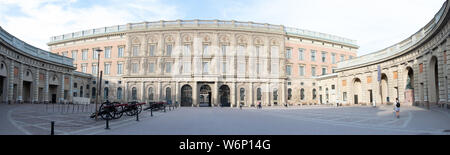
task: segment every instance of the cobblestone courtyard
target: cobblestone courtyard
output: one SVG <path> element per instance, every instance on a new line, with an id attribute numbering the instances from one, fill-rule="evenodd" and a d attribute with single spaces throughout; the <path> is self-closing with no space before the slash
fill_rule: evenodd
<path id="1" fill-rule="evenodd" d="M 165 135 L 249 135 L 315 135 L 344 134 L 371 135 L 386 134 L 415 135 L 442 134 L 446 135 L 450 133 L 445 131 L 450 129 L 450 115 L 447 110 L 435 108 L 428 110 L 417 107 L 402 107 L 400 119 L 395 118 L 391 106 L 374 107 L 335 107 L 325 106 L 291 107 L 287 108 L 277 107 L 259 109 L 251 108 L 236 109 L 228 108 L 189 108 L 183 107 L 172 110 L 153 112 L 152 118 L 149 111 L 143 111 L 139 117 L 140 121 L 136 121 L 135 117 L 126 116 L 110 122 L 110 130 L 105 130 L 105 121 L 92 119 L 88 116 L 94 111 L 95 107 L 62 105 L 58 106 L 48 105 L 0 105 L 2 114 L 0 134 L 15 134 L 46 135 L 50 134 L 50 122 L 55 120 L 55 135 L 91 135 L 95 134 L 120 135 L 136 134 Z"/>

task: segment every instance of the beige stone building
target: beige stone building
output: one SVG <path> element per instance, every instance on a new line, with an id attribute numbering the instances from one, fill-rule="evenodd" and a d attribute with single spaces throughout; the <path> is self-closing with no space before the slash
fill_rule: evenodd
<path id="1" fill-rule="evenodd" d="M 427 106 L 435 104 L 444 105 L 448 105 L 450 101 L 450 81 L 448 77 L 450 74 L 450 67 L 448 62 L 450 46 L 450 42 L 449 5 L 447 0 L 443 6 L 431 21 L 416 33 L 399 43 L 382 50 L 350 60 L 338 63 L 337 75 L 317 79 L 325 86 L 328 82 L 325 81 L 336 81 L 337 92 L 335 98 L 349 105 L 364 104 L 369 105 L 373 103 L 380 104 L 393 103 L 397 97 L 401 103 L 406 105 Z"/>
<path id="2" fill-rule="evenodd" d="M 54 54 L 50 52 L 39 49 L 24 42 L 10 34 L 0 27 L 0 99 L 2 103 L 51 103 L 74 102 L 74 99 L 72 94 L 82 92 L 78 87 L 72 84 L 77 84 L 90 83 L 91 75 L 75 71 L 75 67 L 73 67 L 73 60 L 70 58 Z M 83 100 L 89 101 L 89 96 Z"/>
<path id="3" fill-rule="evenodd" d="M 260 102 L 265 106 L 279 105 L 286 103 L 293 105 L 299 105 L 303 103 L 317 103 L 317 88 L 314 77 L 323 74 L 330 74 L 337 66 L 337 62 L 356 57 L 357 46 L 356 41 L 332 35 L 282 26 L 249 22 L 210 20 L 177 20 L 173 21 L 143 22 L 88 30 L 52 37 L 48 44 L 52 52 L 73 58 L 78 71 L 97 75 L 98 68 L 103 71 L 104 82 L 102 88 L 102 100 L 119 101 L 123 102 L 134 100 L 145 102 L 167 100 L 179 103 L 183 106 L 229 106 L 236 107 L 241 104 L 245 106 L 252 106 Z M 95 50 L 102 49 L 99 57 Z M 93 87 L 92 96 L 98 89 Z"/>

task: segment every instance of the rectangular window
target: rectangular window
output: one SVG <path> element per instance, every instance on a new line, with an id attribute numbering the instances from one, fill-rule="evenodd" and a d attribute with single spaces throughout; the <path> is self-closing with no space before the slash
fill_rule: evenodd
<path id="1" fill-rule="evenodd" d="M 105 47 L 105 58 L 110 58 L 111 56 L 111 48 L 113 47 Z"/>
<path id="2" fill-rule="evenodd" d="M 95 48 L 91 50 L 93 50 L 93 59 L 98 59 L 98 54 L 99 54 L 96 50 L 98 49 Z"/>
<path id="3" fill-rule="evenodd" d="M 154 45 L 150 45 L 149 48 L 149 56 L 155 56 L 155 52 L 156 46 Z"/>
<path id="4" fill-rule="evenodd" d="M 227 47 L 226 45 L 222 45 L 221 52 L 223 57 L 227 56 L 226 55 Z"/>
<path id="5" fill-rule="evenodd" d="M 288 65 L 286 67 L 286 73 L 289 77 L 291 74 L 291 67 L 292 66 Z"/>
<path id="6" fill-rule="evenodd" d="M 183 67 L 183 72 L 186 73 L 190 73 L 191 71 L 191 62 L 184 62 Z"/>
<path id="7" fill-rule="evenodd" d="M 345 87 L 347 83 L 346 84 L 346 80 L 342 80 L 342 86 Z"/>
<path id="8" fill-rule="evenodd" d="M 222 73 L 225 74 L 226 74 L 227 70 L 227 65 L 226 67 L 227 63 L 226 62 L 222 62 Z"/>
<path id="9" fill-rule="evenodd" d="M 334 53 L 332 53 L 332 64 L 336 64 L 336 54 Z"/>
<path id="10" fill-rule="evenodd" d="M 66 56 L 68 56 L 68 52 L 66 51 L 64 52 L 62 52 L 62 56 L 68 57 Z"/>
<path id="11" fill-rule="evenodd" d="M 246 63 L 244 62 L 239 62 L 239 72 L 241 75 L 245 74 L 246 70 Z"/>
<path id="12" fill-rule="evenodd" d="M 257 63 L 256 66 L 257 67 L 256 70 L 257 74 L 259 75 L 261 71 L 259 70 L 261 70 L 260 65 L 260 63 Z"/>
<path id="13" fill-rule="evenodd" d="M 347 101 L 347 92 L 343 92 L 343 101 Z"/>
<path id="14" fill-rule="evenodd" d="M 118 64 L 117 70 L 117 74 L 120 74 L 118 75 L 123 74 L 123 64 Z"/>
<path id="15" fill-rule="evenodd" d="M 395 71 L 393 73 L 393 79 L 398 79 L 398 73 L 399 72 Z"/>
<path id="16" fill-rule="evenodd" d="M 132 52 L 132 56 L 139 56 L 139 45 L 133 45 Z"/>
<path id="17" fill-rule="evenodd" d="M 76 51 L 72 51 L 72 58 L 75 62 L 77 59 L 77 51 L 75 50 Z"/>
<path id="18" fill-rule="evenodd" d="M 155 71 L 155 63 L 149 63 L 149 73 L 154 73 Z"/>
<path id="19" fill-rule="evenodd" d="M 166 73 L 171 73 L 171 67 L 172 63 L 168 62 L 165 64 Z"/>
<path id="20" fill-rule="evenodd" d="M 287 49 L 286 52 L 286 59 L 291 59 L 292 55 L 292 53 L 291 49 Z"/>
<path id="21" fill-rule="evenodd" d="M 311 67 L 311 76 L 314 76 L 312 77 L 316 76 L 316 67 Z"/>
<path id="22" fill-rule="evenodd" d="M 370 76 L 367 77 L 367 82 L 368 84 L 372 83 L 372 77 Z"/>
<path id="23" fill-rule="evenodd" d="M 315 50 L 311 50 L 311 61 L 316 61 L 316 51 Z"/>
<path id="24" fill-rule="evenodd" d="M 322 62 L 325 63 L 326 61 L 326 52 L 322 52 Z"/>
<path id="25" fill-rule="evenodd" d="M 167 45 L 166 52 L 166 56 L 171 56 L 172 50 L 172 45 Z"/>
<path id="26" fill-rule="evenodd" d="M 185 46 L 184 44 L 183 56 L 190 57 L 191 55 L 190 48 L 190 44 L 186 44 Z"/>
<path id="27" fill-rule="evenodd" d="M 110 68 L 111 64 L 105 64 L 104 68 L 105 66 L 104 70 L 105 68 L 105 75 L 109 75 L 110 73 Z"/>
<path id="28" fill-rule="evenodd" d="M 299 76 L 304 76 L 305 70 L 305 66 L 299 66 Z"/>
<path id="29" fill-rule="evenodd" d="M 209 46 L 210 45 L 207 44 L 203 45 L 203 54 L 204 56 L 208 56 L 209 52 L 208 53 L 209 47 Z"/>
<path id="30" fill-rule="evenodd" d="M 132 63 L 132 73 L 138 73 L 138 63 Z"/>
<path id="31" fill-rule="evenodd" d="M 210 63 L 206 62 L 203 62 L 203 72 L 204 74 L 208 74 L 208 64 Z"/>
<path id="32" fill-rule="evenodd" d="M 87 73 L 87 64 L 82 64 L 81 67 L 83 73 Z"/>
<path id="33" fill-rule="evenodd" d="M 93 75 L 97 75 L 97 71 L 98 69 L 97 64 L 93 64 L 92 67 L 92 73 Z"/>
<path id="34" fill-rule="evenodd" d="M 255 54 L 256 58 L 259 58 L 260 54 L 260 46 L 256 46 L 255 49 Z"/>
<path id="35" fill-rule="evenodd" d="M 124 47 L 122 46 L 120 47 L 118 47 L 118 57 L 121 58 L 124 56 Z"/>
<path id="36" fill-rule="evenodd" d="M 345 61 L 345 55 L 341 55 L 340 60 L 340 62 Z"/>
<path id="37" fill-rule="evenodd" d="M 322 70 L 322 75 L 326 75 L 327 73 L 327 68 L 323 67 Z"/>
<path id="38" fill-rule="evenodd" d="M 299 49 L 298 54 L 298 60 L 303 61 L 304 59 L 304 49 Z"/>
<path id="39" fill-rule="evenodd" d="M 88 56 L 88 51 L 89 50 L 85 49 L 83 50 L 82 51 L 82 60 L 87 60 Z"/>
<path id="40" fill-rule="evenodd" d="M 422 73 L 423 71 L 423 64 L 421 64 L 423 63 L 419 64 L 419 73 Z"/>

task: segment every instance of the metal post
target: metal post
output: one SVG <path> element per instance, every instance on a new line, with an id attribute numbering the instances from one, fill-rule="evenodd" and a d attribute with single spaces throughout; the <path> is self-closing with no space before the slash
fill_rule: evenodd
<path id="1" fill-rule="evenodd" d="M 97 80 L 98 78 L 97 82 L 98 82 L 96 101 L 95 112 L 96 113 L 95 120 L 99 119 L 98 118 L 98 101 L 100 97 L 101 84 L 100 79 L 101 81 L 101 76 L 100 78 L 101 74 L 99 77 L 100 63 L 100 53 L 102 50 L 100 49 L 95 50 L 97 51 L 98 55 L 97 60 L 98 58 L 97 71 Z"/>
<path id="2" fill-rule="evenodd" d="M 109 127 L 109 119 L 106 119 L 106 128 L 105 129 L 107 130 L 111 129 Z"/>
<path id="3" fill-rule="evenodd" d="M 51 135 L 54 135 L 54 123 L 56 122 L 52 121 L 51 122 Z"/>
<path id="4" fill-rule="evenodd" d="M 151 117 L 153 117 L 152 110 L 153 112 L 153 108 L 150 108 L 151 112 Z"/>
<path id="5" fill-rule="evenodd" d="M 139 112 L 137 112 L 136 117 L 136 121 L 139 121 Z"/>

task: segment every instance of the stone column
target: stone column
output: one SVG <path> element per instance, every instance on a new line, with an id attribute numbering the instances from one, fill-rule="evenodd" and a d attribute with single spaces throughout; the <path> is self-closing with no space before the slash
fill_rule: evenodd
<path id="1" fill-rule="evenodd" d="M 33 90 L 32 103 L 34 104 L 38 103 L 39 99 L 38 100 L 39 96 L 39 83 L 40 79 L 39 74 L 39 68 L 36 68 L 34 81 L 33 84 L 34 82 Z"/>
<path id="2" fill-rule="evenodd" d="M 250 82 L 249 95 L 250 104 L 247 106 L 251 107 L 254 103 L 253 88 L 253 82 Z"/>
<path id="3" fill-rule="evenodd" d="M 233 107 L 236 103 L 236 84 L 237 83 L 233 82 L 230 87 L 231 87 L 230 90 L 231 91 L 230 94 L 230 101 L 231 99 L 230 103 L 231 105 L 229 106 Z"/>
<path id="4" fill-rule="evenodd" d="M 447 87 L 446 86 L 447 101 L 446 106 L 449 110 L 450 108 L 450 92 L 449 94 L 450 88 L 450 78 L 449 80 L 450 76 L 450 37 L 448 37 L 447 39 L 446 48 L 445 46 L 446 52 L 446 56 L 447 60 L 446 61 L 447 68 L 446 72 L 447 70 L 446 81 L 446 85 Z"/>
<path id="5" fill-rule="evenodd" d="M 285 103 L 286 105 L 286 97 L 287 97 L 286 93 L 286 89 L 284 79 L 281 83 L 281 104 L 278 105 L 284 106 Z M 319 92 L 318 89 L 317 92 Z"/>
<path id="6" fill-rule="evenodd" d="M 73 73 L 69 75 L 69 84 L 68 97 L 68 101 L 69 103 L 73 103 Z"/>
<path id="7" fill-rule="evenodd" d="M 9 70 L 8 85 L 9 83 L 8 88 L 9 86 L 8 91 L 8 104 L 11 104 L 12 103 L 14 99 L 13 100 L 14 91 L 13 93 L 14 89 L 14 78 L 15 80 L 14 71 L 14 62 L 15 61 L 11 60 L 11 64 L 9 69 L 11 70 Z"/>
<path id="8" fill-rule="evenodd" d="M 161 81 L 158 81 L 157 96 L 157 100 L 160 101 L 163 99 L 162 92 L 162 88 L 163 90 Z"/>
<path id="9" fill-rule="evenodd" d="M 44 81 L 45 81 L 44 88 L 44 94 L 43 92 L 44 96 L 44 103 L 48 103 L 49 101 L 49 71 L 47 70 L 45 70 Z"/>
<path id="10" fill-rule="evenodd" d="M 65 83 L 65 77 L 64 73 L 61 73 L 61 81 L 60 88 L 59 93 L 60 91 L 59 101 L 62 103 L 64 100 L 64 91 L 65 87 L 64 89 Z M 101 89 L 97 90 L 98 91 Z"/>
<path id="11" fill-rule="evenodd" d="M 24 67 L 22 63 L 18 64 L 20 65 L 19 70 L 19 77 L 17 91 L 17 101 L 22 104 L 23 102 L 23 81 L 24 69 L 23 69 Z"/>
<path id="12" fill-rule="evenodd" d="M 129 99 L 128 100 L 129 92 L 129 81 L 126 81 L 125 89 L 124 90 L 124 94 L 123 92 L 124 96 L 122 100 L 128 101 Z"/>
<path id="13" fill-rule="evenodd" d="M 265 99 L 266 101 L 265 106 L 268 106 L 270 103 L 270 84 L 268 83 L 266 83 L 266 85 L 264 89 L 263 90 L 263 94 L 267 97 Z"/>
<path id="14" fill-rule="evenodd" d="M 448 94 L 446 94 L 446 90 L 445 83 L 446 81 L 445 76 L 446 76 L 444 71 L 445 71 L 444 57 L 443 55 L 444 51 L 442 45 L 439 49 L 438 54 L 438 58 L 437 56 L 438 62 L 437 61 L 438 65 L 438 90 L 437 94 L 439 99 L 440 100 L 436 101 L 438 105 L 444 104 L 446 103 Z"/>
<path id="15" fill-rule="evenodd" d="M 218 85 L 217 81 L 216 81 L 213 86 L 212 95 L 213 99 L 212 97 L 213 104 L 211 105 L 214 106 L 218 107 L 219 106 L 218 99 Z"/>
<path id="16" fill-rule="evenodd" d="M 196 81 L 194 81 L 195 83 L 193 85 L 193 90 L 192 88 L 193 93 L 192 91 L 193 102 L 192 106 L 197 107 L 199 106 L 198 100 L 199 92 L 198 85 Z"/>
<path id="17" fill-rule="evenodd" d="M 180 91 L 180 87 L 179 89 L 180 86 L 179 81 L 176 81 L 175 88 L 175 93 L 176 97 L 174 103 L 173 101 L 174 106 L 178 101 L 179 104 L 181 100 Z"/>

